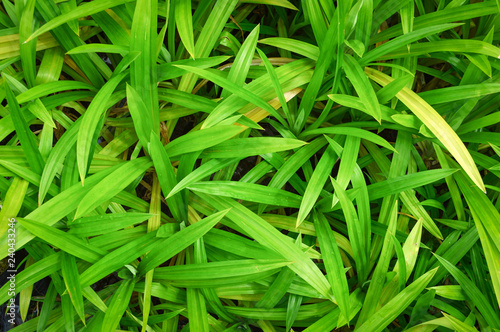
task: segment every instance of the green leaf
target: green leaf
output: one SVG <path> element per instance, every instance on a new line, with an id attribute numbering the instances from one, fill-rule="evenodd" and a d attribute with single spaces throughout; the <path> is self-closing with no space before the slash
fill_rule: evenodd
<path id="1" fill-rule="evenodd" d="M 478 54 L 496 58 L 500 57 L 500 49 L 492 44 L 477 40 L 469 40 L 456 39 L 452 40 L 442 40 L 431 42 L 415 44 L 411 44 L 409 47 L 410 51 L 406 46 L 380 57 L 379 60 L 393 59 L 395 58 L 421 55 L 436 52 L 446 52 L 469 53 Z"/>
<path id="2" fill-rule="evenodd" d="M 160 131 L 159 112 L 158 113 L 159 106 L 157 89 L 157 63 L 156 59 L 157 41 L 157 29 L 158 1 L 137 0 L 135 8 L 130 33 L 130 52 L 140 52 L 138 57 L 131 63 L 130 72 L 131 85 L 142 98 L 147 110 L 151 115 L 152 123 L 152 129 L 158 136 Z"/>
<path id="3" fill-rule="evenodd" d="M 346 220 L 347 228 L 353 250 L 355 260 L 360 278 L 364 281 L 367 276 L 367 257 L 362 253 L 366 251 L 366 247 L 365 238 L 363 234 L 362 224 L 359 222 L 359 218 L 352 202 L 348 197 L 344 189 L 330 176 L 330 179 L 334 188 L 334 192 L 339 201 L 343 211 L 344 216 Z"/>
<path id="4" fill-rule="evenodd" d="M 219 287 L 225 285 L 241 284 L 271 275 L 275 273 L 281 268 L 292 263 L 281 260 L 274 260 L 268 259 L 266 260 L 244 260 L 216 262 L 165 267 L 156 268 L 154 275 L 155 280 L 163 280 L 173 285 L 173 286 L 190 288 L 195 287 Z M 197 272 L 201 270 L 205 271 L 202 274 Z"/>
<path id="5" fill-rule="evenodd" d="M 124 46 L 108 44 L 102 44 L 96 43 L 94 44 L 87 44 L 76 47 L 65 53 L 68 54 L 74 54 L 99 52 L 100 53 L 110 53 L 123 54 L 127 54 L 130 48 Z"/>
<path id="6" fill-rule="evenodd" d="M 315 227 L 319 244 L 321 248 L 322 258 L 325 264 L 325 268 L 327 272 L 327 276 L 333 291 L 334 296 L 341 311 L 344 317 L 350 317 L 350 312 L 349 289 L 339 249 L 333 233 L 328 222 L 322 213 L 314 213 L 313 215 Z"/>
<path id="7" fill-rule="evenodd" d="M 305 137 L 313 135 L 323 134 L 344 135 L 362 138 L 387 148 L 395 152 L 397 152 L 391 144 L 381 137 L 364 129 L 348 127 L 342 127 L 338 126 L 336 127 L 332 127 L 309 130 L 304 131 L 301 135 L 301 137 Z"/>
<path id="8" fill-rule="evenodd" d="M 143 100 L 134 88 L 127 84 L 126 86 L 127 98 L 129 105 L 129 111 L 132 117 L 134 123 L 134 127 L 140 142 L 141 142 L 142 146 L 147 147 L 149 143 L 150 139 L 150 133 L 153 126 L 153 119 L 151 113 L 147 108 Z"/>
<path id="9" fill-rule="evenodd" d="M 202 154 L 203 157 L 218 158 L 243 158 L 251 156 L 294 149 L 300 147 L 306 143 L 300 140 L 274 137 L 253 137 L 249 138 L 238 138 L 229 140 L 206 149 Z"/>
<path id="10" fill-rule="evenodd" d="M 400 90 L 414 80 L 414 77 L 410 75 L 406 75 L 398 78 L 393 81 L 385 86 L 377 92 L 377 97 L 380 104 L 384 104 L 391 100 Z"/>
<path id="11" fill-rule="evenodd" d="M 41 331 L 44 330 L 47 324 L 49 316 L 55 303 L 56 298 L 57 294 L 57 290 L 56 292 L 53 282 L 49 286 L 45 295 L 44 301 L 42 306 L 37 324 L 37 331 Z"/>
<path id="12" fill-rule="evenodd" d="M 152 215 L 148 213 L 141 213 L 129 212 L 127 213 L 117 213 L 93 216 L 77 219 L 68 224 L 69 228 L 68 234 L 80 237 L 88 237 L 110 233 L 144 221 L 150 218 Z"/>
<path id="13" fill-rule="evenodd" d="M 412 310 L 410 318 L 409 326 L 415 325 L 415 323 L 424 320 L 427 313 L 430 308 L 431 304 L 435 297 L 435 291 L 431 289 L 427 292 L 418 298 Z"/>
<path id="14" fill-rule="evenodd" d="M 254 56 L 256 46 L 260 31 L 260 25 L 257 25 L 252 31 L 246 38 L 234 60 L 227 77 L 228 81 L 239 87 L 244 86 L 245 80 L 247 76 L 250 66 Z M 225 89 L 224 89 L 221 94 L 221 98 L 228 98 L 230 91 Z"/>
<path id="15" fill-rule="evenodd" d="M 83 300 L 82 289 L 80 284 L 78 271 L 76 263 L 75 257 L 64 252 L 61 256 L 61 270 L 64 282 L 66 286 L 66 290 L 70 297 L 76 312 L 85 325 L 84 303 Z"/>
<path id="16" fill-rule="evenodd" d="M 91 3 L 86 3 L 77 7 L 77 8 L 63 15 L 61 15 L 51 20 L 45 24 L 39 29 L 34 32 L 26 41 L 27 42 L 41 35 L 46 32 L 50 31 L 68 22 L 82 17 L 91 15 L 112 7 L 120 5 L 127 2 L 129 2 L 132 0 L 97 0 Z"/>
<path id="17" fill-rule="evenodd" d="M 158 92 L 159 98 L 160 100 L 165 101 L 181 106 L 195 110 L 210 113 L 217 106 L 216 102 L 210 99 L 182 91 L 170 89 L 162 89 L 160 88 Z M 173 70 L 177 67 L 172 67 Z"/>
<path id="18" fill-rule="evenodd" d="M 308 183 L 300 205 L 296 226 L 297 228 L 302 223 L 314 206 L 321 192 L 336 161 L 337 155 L 329 145 L 325 151 L 319 161 Z"/>
<path id="19" fill-rule="evenodd" d="M 338 58 L 332 50 L 336 47 L 338 41 L 336 37 L 337 28 L 335 24 L 331 24 L 327 30 L 318 5 L 316 1 L 305 1 L 305 6 L 308 10 L 314 35 L 319 46 L 320 51 L 313 74 L 306 88 L 298 109 L 297 121 L 294 123 L 293 128 L 297 134 L 304 126 L 308 117 L 310 115 L 319 92 L 326 72 L 334 58 Z"/>
<path id="20" fill-rule="evenodd" d="M 454 8 L 448 8 L 436 11 L 432 11 L 424 15 L 421 15 L 415 18 L 413 29 L 415 30 L 425 28 L 425 27 L 448 23 L 468 20 L 472 18 L 491 15 L 497 12 L 498 9 L 495 3 L 477 3 L 473 4 L 469 4 Z M 403 32 L 401 24 L 398 24 L 374 36 L 371 42 L 374 43 L 390 39 L 401 35 Z"/>
<path id="21" fill-rule="evenodd" d="M 19 105 L 7 81 L 5 79 L 3 86 L 6 96 L 12 118 L 12 120 L 22 148 L 27 158 L 28 163 L 35 173 L 41 174 L 44 166 L 44 162 L 39 150 L 34 136 L 24 118 L 19 107 Z"/>
<path id="22" fill-rule="evenodd" d="M 244 257 L 258 259 L 279 258 L 280 256 L 260 244 L 235 234 L 214 228 L 204 235 L 203 240 L 207 245 Z"/>
<path id="23" fill-rule="evenodd" d="M 54 253 L 47 256 L 20 272 L 16 276 L 16 287 L 15 292 L 17 293 L 29 286 L 42 279 L 58 271 L 61 267 L 61 253 Z M 4 303 L 9 300 L 12 296 L 10 288 L 10 282 L 4 284 L 0 289 L 0 301 Z"/>
<path id="24" fill-rule="evenodd" d="M 55 82 L 49 82 L 42 84 L 37 85 L 18 94 L 16 98 L 19 104 L 25 103 L 31 100 L 48 96 L 49 95 L 64 91 L 77 90 L 88 90 L 95 91 L 96 89 L 92 86 L 86 82 L 70 81 L 57 81 Z"/>
<path id="25" fill-rule="evenodd" d="M 78 205 L 75 215 L 75 219 L 87 214 L 93 210 L 99 205 L 113 197 L 124 189 L 139 176 L 141 176 L 148 168 L 152 166 L 152 161 L 148 158 L 137 158 L 137 159 L 126 162 L 121 165 L 114 172 L 110 174 L 88 192 Z"/>
<path id="26" fill-rule="evenodd" d="M 486 195 L 482 194 L 477 188 L 471 187 L 471 183 L 460 173 L 456 173 L 454 177 L 470 208 L 479 219 L 475 221 L 481 222 L 483 228 L 487 230 L 494 245 L 500 250 L 500 241 L 498 236 L 500 236 L 500 225 L 495 221 L 500 219 L 500 214 L 498 211 Z"/>
<path id="27" fill-rule="evenodd" d="M 478 232 L 481 239 L 481 243 L 483 247 L 487 265 L 490 271 L 498 270 L 500 266 L 500 262 L 499 258 L 500 256 L 500 252 L 495 246 L 490 236 L 486 232 L 482 224 L 478 222 L 477 226 Z M 500 277 L 496 275 L 492 275 L 491 277 L 494 291 L 496 296 L 497 302 L 500 300 Z M 473 214 L 475 220 L 479 219 L 474 216 L 474 211 Z"/>
<path id="28" fill-rule="evenodd" d="M 88 178 L 87 186 L 83 187 L 80 182 L 75 184 L 25 216 L 24 218 L 30 220 L 35 220 L 50 227 L 76 209 L 81 200 L 94 185 L 98 183 L 117 167 L 110 167 Z M 21 247 L 35 237 L 22 226 L 16 228 L 16 244 Z M 1 241 L 0 246 L 7 246 L 7 237 L 3 236 L 0 240 Z M 4 254 L 3 259 L 7 254 L 6 250 Z"/>
<path id="29" fill-rule="evenodd" d="M 431 131 L 451 153 L 469 176 L 482 191 L 486 191 L 484 184 L 475 164 L 470 154 L 460 139 L 443 118 L 427 103 L 420 97 L 412 91 L 405 87 L 401 91 L 397 93 L 396 97 L 400 99 Z M 384 86 L 390 83 L 393 79 L 382 73 L 367 67 L 365 71 L 371 79 Z"/>
<path id="30" fill-rule="evenodd" d="M 156 136 L 152 130 L 151 132 L 149 149 L 158 178 L 158 180 L 164 196 L 174 188 L 177 183 L 175 173 L 168 155 L 160 141 Z M 185 221 L 187 218 L 187 209 L 180 195 L 176 195 L 175 197 L 171 197 L 166 200 L 175 219 L 179 221 Z"/>
<path id="31" fill-rule="evenodd" d="M 192 183 L 199 181 L 213 173 L 225 167 L 235 163 L 239 161 L 239 159 L 213 159 L 205 163 L 182 179 L 170 192 L 166 197 L 168 198 L 174 195 L 180 191 L 184 189 Z"/>
<path id="32" fill-rule="evenodd" d="M 58 229 L 43 224 L 37 221 L 21 218 L 17 218 L 18 222 L 22 225 L 34 235 L 40 238 L 54 246 L 72 255 L 89 262 L 94 263 L 103 257 L 107 252 L 97 247 L 90 246 L 89 244 L 73 235 L 67 233 Z"/>
<path id="33" fill-rule="evenodd" d="M 270 309 L 242 307 L 233 306 L 228 308 L 229 312 L 241 317 L 249 319 L 259 319 L 285 322 L 286 318 L 287 310 L 286 308 L 276 308 Z M 310 319 L 320 317 L 338 308 L 332 303 L 328 301 L 323 301 L 318 303 L 303 305 L 300 308 L 297 314 L 296 320 L 301 321 Z"/>
<path id="34" fill-rule="evenodd" d="M 364 0 L 358 4 L 360 4 L 359 11 L 356 12 L 356 16 L 355 21 L 356 19 L 355 30 L 355 37 L 363 43 L 365 47 L 368 47 L 368 43 L 370 39 L 372 26 L 372 21 L 374 6 L 374 0 Z"/>
<path id="35" fill-rule="evenodd" d="M 210 14 L 195 44 L 195 50 L 196 58 L 201 58 L 208 57 L 217 41 L 222 30 L 234 8 L 236 6 L 237 0 L 227 0 L 221 1 L 217 1 Z"/>
<path id="36" fill-rule="evenodd" d="M 38 71 L 35 82 L 37 84 L 42 84 L 50 82 L 53 82 L 58 80 L 62 70 L 64 59 L 64 52 L 61 47 L 55 47 L 45 51 L 40 65 Z M 70 83 L 66 81 L 65 83 Z"/>
<path id="37" fill-rule="evenodd" d="M 111 298 L 108 308 L 106 311 L 102 325 L 101 331 L 112 331 L 116 329 L 119 325 L 120 321 L 122 317 L 129 305 L 130 300 L 134 289 L 135 283 L 135 279 L 129 280 L 123 280 L 118 288 Z"/>
<path id="38" fill-rule="evenodd" d="M 229 59 L 229 56 L 211 56 L 213 57 L 181 60 L 160 64 L 157 67 L 157 78 L 159 82 L 172 79 L 184 75 L 190 72 L 176 67 L 176 65 L 188 65 L 192 67 L 208 68 L 216 66 Z M 173 92 L 173 90 L 169 92 Z"/>
<path id="39" fill-rule="evenodd" d="M 241 127 L 233 125 L 219 125 L 214 127 L 193 131 L 174 140 L 165 146 L 165 150 L 170 157 L 178 156 L 182 154 L 204 150 L 215 146 L 216 147 L 220 144 L 231 142 L 233 142 L 228 140 L 242 131 Z"/>
<path id="40" fill-rule="evenodd" d="M 290 120 L 287 121 L 292 121 L 290 111 L 286 100 L 280 83 L 277 75 L 271 63 L 267 57 L 264 52 L 257 48 L 257 51 L 263 62 L 269 75 L 277 96 L 286 118 Z"/>
<path id="41" fill-rule="evenodd" d="M 408 47 L 407 51 L 410 49 L 410 44 L 423 38 L 428 36 L 442 32 L 446 30 L 452 29 L 456 27 L 462 25 L 459 23 L 455 23 L 453 24 L 449 24 L 435 25 L 421 29 L 406 33 L 383 44 L 366 53 L 364 57 L 360 61 L 362 65 L 366 65 L 373 61 L 377 60 L 386 54 L 399 48 Z"/>
<path id="42" fill-rule="evenodd" d="M 495 94 L 500 92 L 500 84 L 496 83 L 483 83 L 479 84 L 473 84 L 461 86 L 457 86 L 423 92 L 418 95 L 430 104 L 434 104 L 447 103 L 459 100 L 470 99 L 484 96 L 490 94 Z"/>
<path id="43" fill-rule="evenodd" d="M 39 205 L 42 204 L 58 170 L 63 165 L 63 161 L 70 151 L 72 149 L 74 149 L 81 121 L 77 120 L 60 138 L 51 151 L 47 160 L 40 179 L 38 201 Z"/>
<path id="44" fill-rule="evenodd" d="M 320 53 L 320 52 L 318 47 L 303 41 L 287 38 L 275 37 L 277 38 L 268 38 L 259 40 L 259 44 L 260 43 L 291 51 L 292 52 L 296 53 L 305 57 L 317 61 Z"/>
<path id="45" fill-rule="evenodd" d="M 486 321 L 491 327 L 496 328 L 500 328 L 500 318 L 497 310 L 493 309 L 486 297 L 470 279 L 454 265 L 445 259 L 435 254 L 435 256 L 443 267 L 455 278 L 462 288 L 465 293 L 468 297 L 474 304 L 479 310 Z"/>
<path id="46" fill-rule="evenodd" d="M 168 238 L 164 240 L 145 256 L 139 265 L 138 272 L 139 276 L 144 275 L 145 273 L 161 264 L 176 254 L 184 249 L 206 233 L 222 219 L 228 212 L 228 210 L 224 210 L 209 216 L 184 229 Z"/>
<path id="47" fill-rule="evenodd" d="M 331 299 L 332 295 L 330 286 L 324 276 L 315 264 L 296 246 L 288 240 L 288 238 L 260 217 L 232 199 L 218 196 L 211 196 L 203 194 L 198 194 L 206 203 L 220 210 L 230 208 L 232 209 L 226 215 L 230 220 L 246 232 L 253 238 L 268 248 L 280 254 L 286 260 L 295 263 L 289 266 L 297 274 L 324 296 Z"/>
<path id="48" fill-rule="evenodd" d="M 449 176 L 457 171 L 457 169 L 436 169 L 405 175 L 368 185 L 367 187 L 371 201 L 377 199 L 387 196 L 405 191 L 409 189 L 416 188 L 426 185 L 426 184 L 435 182 Z"/>
<path id="49" fill-rule="evenodd" d="M 281 270 L 273 282 L 267 289 L 264 295 L 255 305 L 256 308 L 263 308 L 270 309 L 276 306 L 283 297 L 287 292 L 293 281 L 295 274 L 290 268 L 282 268 Z"/>
<path id="50" fill-rule="evenodd" d="M 110 274 L 118 270 L 148 252 L 153 248 L 158 246 L 162 239 L 155 237 L 155 232 L 150 232 L 146 234 L 142 232 L 141 236 L 132 240 L 128 239 L 118 248 L 104 256 L 84 271 L 80 276 L 80 281 L 83 288 L 91 285 Z"/>
<path id="51" fill-rule="evenodd" d="M 23 43 L 22 40 L 26 39 L 33 31 L 34 26 L 34 22 L 35 0 L 27 1 L 20 19 L 19 26 L 20 52 L 21 58 L 21 62 L 23 66 L 23 72 L 25 80 L 28 86 L 31 87 L 35 85 L 36 65 L 36 49 L 37 41 L 32 41 L 27 43 Z"/>
<path id="52" fill-rule="evenodd" d="M 456 318 L 443 312 L 444 317 L 450 321 L 453 326 L 455 330 L 459 331 L 468 332 L 473 332 L 478 330 L 475 327 L 468 325 Z"/>
<path id="53" fill-rule="evenodd" d="M 380 309 L 367 319 L 365 323 L 357 328 L 357 331 L 364 332 L 364 331 L 377 332 L 383 331 L 405 308 L 413 302 L 418 295 L 422 292 L 433 277 L 437 270 L 437 268 L 426 273 L 416 280 Z"/>
<path id="54" fill-rule="evenodd" d="M 319 137 L 308 144 L 300 148 L 286 160 L 284 164 L 279 168 L 270 181 L 268 185 L 270 187 L 279 188 L 283 187 L 286 183 L 299 169 L 308 160 L 327 143 L 326 139 L 323 137 Z"/>
<path id="55" fill-rule="evenodd" d="M 372 115 L 380 124 L 381 121 L 381 112 L 377 97 L 367 77 L 362 68 L 354 58 L 348 55 L 344 55 L 344 69 L 348 78 L 352 83 L 354 88 L 367 109 L 368 113 Z"/>
<path id="56" fill-rule="evenodd" d="M 405 259 L 406 270 L 405 281 L 409 280 L 409 278 L 415 266 L 417 260 L 420 247 L 418 244 L 420 243 L 422 234 L 422 219 L 420 219 L 415 225 L 410 233 L 403 246 L 404 257 Z M 395 271 L 397 271 L 397 267 L 395 265 Z"/>
<path id="57" fill-rule="evenodd" d="M 290 293 L 288 300 L 287 310 L 286 317 L 286 329 L 288 332 L 291 328 L 296 319 L 301 306 L 302 301 L 303 297 L 299 295 L 291 294 Z"/>
<path id="58" fill-rule="evenodd" d="M 191 331 L 210 332 L 208 318 L 207 308 L 207 303 L 201 289 L 192 288 L 186 288 L 186 303 L 189 309 L 189 327 Z M 186 253 L 186 263 L 190 264 L 189 267 L 193 263 L 194 259 L 193 249 L 192 251 L 189 247 Z M 157 268 L 154 273 L 156 274 Z M 207 291 L 206 287 L 204 290 Z"/>
<path id="59" fill-rule="evenodd" d="M 397 277 L 398 281 L 399 291 L 403 290 L 406 284 L 406 274 L 407 276 L 406 267 L 406 262 L 403 250 L 399 242 L 396 237 L 396 236 L 391 234 L 391 238 L 395 249 L 398 260 L 396 265 L 395 266 L 394 270 L 397 271 Z"/>
<path id="60" fill-rule="evenodd" d="M 465 294 L 462 289 L 461 286 L 457 285 L 447 285 L 443 286 L 439 286 L 429 287 L 429 289 L 432 289 L 436 291 L 436 295 L 438 295 L 448 299 L 460 301 L 463 301 L 467 299 Z"/>
<path id="61" fill-rule="evenodd" d="M 364 53 L 365 53 L 365 47 L 363 43 L 360 41 L 355 39 L 350 41 L 346 40 L 344 41 L 347 46 L 353 50 L 356 54 L 358 56 L 361 58 L 362 58 Z"/>
<path id="62" fill-rule="evenodd" d="M 265 204 L 297 208 L 300 206 L 301 196 L 279 189 L 255 184 L 229 181 L 212 181 L 208 182 L 201 182 L 189 184 L 187 188 L 196 192 L 200 192 L 212 195 L 217 195 L 254 202 Z"/>
<path id="63" fill-rule="evenodd" d="M 362 309 L 357 321 L 357 325 L 361 326 L 375 314 L 377 310 L 377 306 L 384 286 L 387 272 L 393 253 L 393 244 L 392 237 L 396 230 L 398 203 L 396 200 L 390 212 L 389 219 L 389 226 L 386 232 L 383 242 L 382 250 L 378 259 L 378 261 L 372 276 Z"/>
<path id="64" fill-rule="evenodd" d="M 175 65 L 179 68 L 196 74 L 222 87 L 226 90 L 251 103 L 261 108 L 277 118 L 282 120 L 282 116 L 270 105 L 264 100 L 244 87 L 236 85 L 232 82 L 227 79 L 217 75 L 209 71 L 204 69 L 181 65 Z M 213 117 L 209 116 L 205 121 L 201 129 L 208 128 L 214 126 L 216 123 L 210 121 Z"/>
<path id="65" fill-rule="evenodd" d="M 22 204 L 28 188 L 29 182 L 24 180 L 19 177 L 14 177 L 5 196 L 2 208 L 0 211 L 0 236 L 2 236 L 8 232 L 9 227 L 10 219 L 16 217 L 22 208 Z"/>
<path id="66" fill-rule="evenodd" d="M 253 3 L 258 4 L 269 5 L 278 6 L 294 10 L 298 10 L 293 4 L 286 0 L 243 0 L 240 2 L 247 3 Z"/>
<path id="67" fill-rule="evenodd" d="M 191 6 L 191 2 L 189 1 L 176 0 L 174 4 L 175 18 L 176 24 L 181 40 L 185 47 L 188 52 L 193 59 L 195 58 L 195 49 L 194 44 L 192 16 Z"/>
<path id="68" fill-rule="evenodd" d="M 82 183 L 84 182 L 85 176 L 87 173 L 89 162 L 92 158 L 90 154 L 92 149 L 92 145 L 97 143 L 92 142 L 96 130 L 100 130 L 97 126 L 102 115 L 105 110 L 105 106 L 111 95 L 121 81 L 126 75 L 126 73 L 122 73 L 108 81 L 99 91 L 92 101 L 82 117 L 77 139 L 77 160 L 79 172 Z"/>

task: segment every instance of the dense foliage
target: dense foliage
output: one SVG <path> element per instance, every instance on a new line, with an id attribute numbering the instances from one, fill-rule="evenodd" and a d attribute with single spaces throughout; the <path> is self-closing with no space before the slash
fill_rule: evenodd
<path id="1" fill-rule="evenodd" d="M 500 267 L 500 93 L 500 2 L 456 0 L 198 0 L 3 0 L 0 6 L 0 200 L 0 252 L 4 263 L 16 261 L 15 301 L 18 306 L 15 331 L 302 331 L 354 330 L 359 331 L 500 331 Z M 11 303 L 10 281 L 0 289 L 0 303 Z M 16 253 L 7 249 L 15 241 Z"/>

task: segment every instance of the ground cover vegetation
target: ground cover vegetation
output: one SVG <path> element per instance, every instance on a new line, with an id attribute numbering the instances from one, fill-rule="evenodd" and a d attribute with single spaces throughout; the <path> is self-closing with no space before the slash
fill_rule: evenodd
<path id="1" fill-rule="evenodd" d="M 500 331 L 500 266 L 500 118 L 499 1 L 437 0 L 239 0 L 94 0 L 2 0 L 0 7 L 0 200 L 0 247 L 4 272 L 15 259 L 16 327 L 4 321 L 3 328 L 15 331 L 333 331 Z M 0 290 L 3 311 L 12 296 L 9 281 Z M 16 253 L 7 249 L 15 241 Z"/>

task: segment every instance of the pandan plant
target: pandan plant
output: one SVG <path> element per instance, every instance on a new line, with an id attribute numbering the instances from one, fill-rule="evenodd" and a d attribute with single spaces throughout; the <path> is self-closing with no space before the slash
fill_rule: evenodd
<path id="1" fill-rule="evenodd" d="M 0 289 L 5 331 L 309 331 L 500 331 L 500 162 L 500 48 L 500 5 L 499 1 L 429 0 L 196 0 L 3 0 L 0 6 L 0 201 L 0 248 L 4 285 Z"/>

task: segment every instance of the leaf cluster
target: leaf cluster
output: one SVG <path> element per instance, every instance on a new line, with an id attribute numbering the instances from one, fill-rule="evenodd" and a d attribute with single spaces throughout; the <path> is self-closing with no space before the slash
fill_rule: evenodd
<path id="1" fill-rule="evenodd" d="M 20 322 L 12 331 L 294 331 L 500 331 L 500 110 L 499 1 L 427 0 L 198 0 L 23 0 L 3 0 L 0 6 L 0 256 L 17 269 L 15 294 Z M 7 304 L 12 296 L 9 282 L 0 288 L 0 303 Z M 33 290 L 44 280 L 49 280 L 42 295 Z M 16 253 L 7 251 L 14 238 Z"/>

